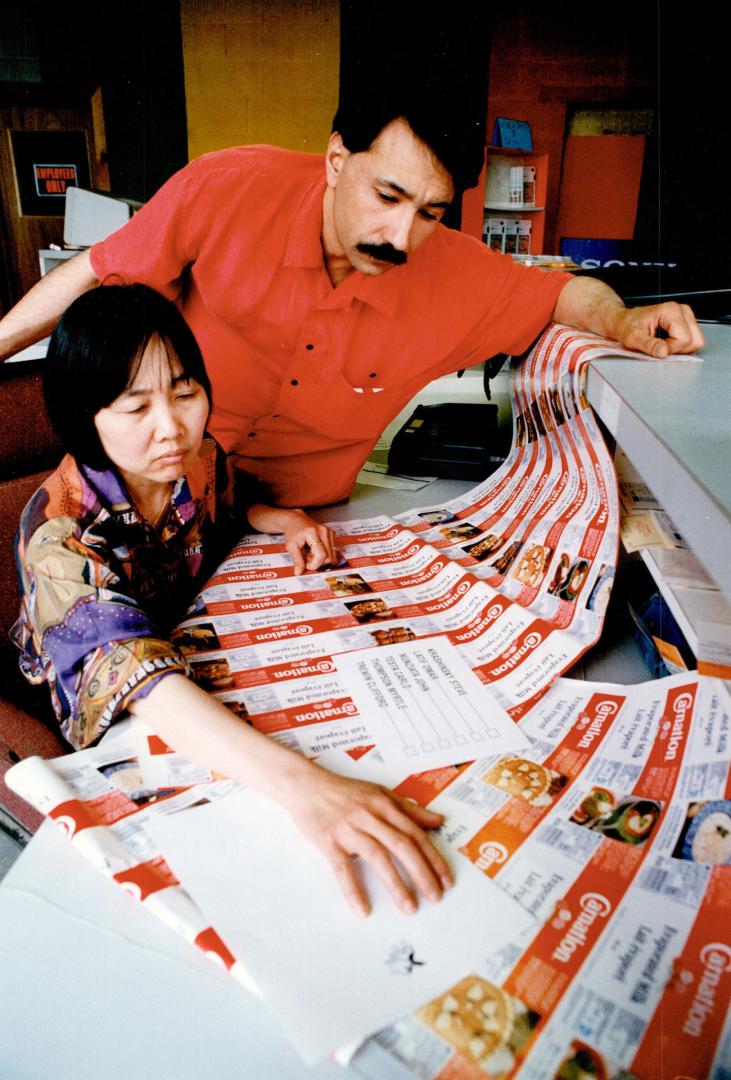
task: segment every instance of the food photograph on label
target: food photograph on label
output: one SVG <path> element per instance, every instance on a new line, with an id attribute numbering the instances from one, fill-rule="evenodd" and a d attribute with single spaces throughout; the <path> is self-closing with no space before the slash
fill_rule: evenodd
<path id="1" fill-rule="evenodd" d="M 350 596 L 373 591 L 366 581 L 359 574 L 350 574 L 337 577 L 333 576 L 328 576 L 324 578 L 327 585 L 336 596 Z"/>
<path id="2" fill-rule="evenodd" d="M 504 793 L 538 807 L 548 807 L 569 782 L 567 777 L 543 765 L 518 757 L 504 757 L 493 765 L 483 776 L 483 781 L 497 788 Z"/>
<path id="3" fill-rule="evenodd" d="M 731 866 L 731 800 L 720 799 L 703 802 L 694 802 L 689 804 L 685 822 L 673 852 L 673 857 L 698 863 L 721 866 Z"/>
<path id="4" fill-rule="evenodd" d="M 540 1018 L 520 1001 L 480 976 L 470 974 L 445 993 L 416 1011 L 416 1018 L 457 1049 L 470 1063 L 478 1065 L 487 1077 L 500 1078 L 509 1074 L 519 1061 L 520 1052 L 528 1041 Z"/>
<path id="5" fill-rule="evenodd" d="M 615 840 L 630 844 L 644 844 L 650 836 L 662 811 L 662 804 L 657 801 L 629 795 L 616 797 L 609 789 L 594 787 L 570 817 L 570 821 Z"/>

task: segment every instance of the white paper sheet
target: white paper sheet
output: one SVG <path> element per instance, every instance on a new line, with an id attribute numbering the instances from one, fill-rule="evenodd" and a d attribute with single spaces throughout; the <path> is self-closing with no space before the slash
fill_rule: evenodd
<path id="1" fill-rule="evenodd" d="M 155 821 L 152 828 L 168 862 L 237 958 L 249 972 L 304 1059 L 311 1064 L 348 1042 L 359 1040 L 424 1003 L 470 971 L 479 971 L 483 958 L 495 952 L 534 921 L 525 910 L 464 859 L 454 865 L 456 883 L 437 904 L 422 903 L 416 915 L 402 915 L 374 874 L 362 874 L 373 906 L 371 916 L 360 920 L 351 913 L 325 860 L 302 837 L 285 811 L 247 790 L 213 805 Z"/>
<path id="2" fill-rule="evenodd" d="M 335 657 L 336 668 L 347 676 L 349 691 L 368 727 L 371 736 L 387 765 L 403 766 L 403 775 L 527 747 L 529 743 L 515 723 L 447 640 L 435 637 L 424 640 L 341 654 Z"/>
<path id="3" fill-rule="evenodd" d="M 423 489 L 437 478 L 433 476 L 425 476 L 417 477 L 388 473 L 388 465 L 368 461 L 360 471 L 357 477 L 357 483 L 397 490 L 416 491 Z"/>

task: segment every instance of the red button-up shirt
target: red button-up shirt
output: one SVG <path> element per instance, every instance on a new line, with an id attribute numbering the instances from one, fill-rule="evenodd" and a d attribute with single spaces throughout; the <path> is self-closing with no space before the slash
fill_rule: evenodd
<path id="1" fill-rule="evenodd" d="M 240 467 L 271 484 L 281 506 L 318 505 L 336 501 L 349 495 L 357 474 L 381 432 L 421 387 L 439 376 L 479 362 L 499 352 L 521 354 L 549 321 L 566 275 L 526 269 L 464 234 L 439 226 L 405 264 L 376 277 L 354 272 L 334 289 L 325 268 L 321 240 L 325 178 L 323 157 L 267 147 L 241 147 L 206 155 L 175 174 L 128 224 L 91 250 L 91 262 L 98 279 L 142 281 L 178 302 L 201 347 L 213 386 L 214 404 L 209 430 Z"/>

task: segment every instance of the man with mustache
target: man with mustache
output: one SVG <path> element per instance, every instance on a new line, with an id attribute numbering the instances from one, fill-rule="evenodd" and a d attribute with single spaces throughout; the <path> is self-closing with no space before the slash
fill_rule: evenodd
<path id="1" fill-rule="evenodd" d="M 659 357 L 699 349 L 704 341 L 690 308 L 672 303 L 627 310 L 613 290 L 596 280 L 526 268 L 439 222 L 455 196 L 476 183 L 484 156 L 484 138 L 460 131 L 446 101 L 385 102 L 374 93 L 367 103 L 339 109 L 324 158 L 270 147 L 241 147 L 206 155 L 175 174 L 125 227 L 41 280 L 0 324 L 0 356 L 7 356 L 45 334 L 75 296 L 103 281 L 142 281 L 177 302 L 201 346 L 213 387 L 212 433 L 241 468 L 269 483 L 280 506 L 313 506 L 346 498 L 377 437 L 420 388 L 436 378 L 500 353 L 521 354 L 552 319 L 593 332 Z"/>

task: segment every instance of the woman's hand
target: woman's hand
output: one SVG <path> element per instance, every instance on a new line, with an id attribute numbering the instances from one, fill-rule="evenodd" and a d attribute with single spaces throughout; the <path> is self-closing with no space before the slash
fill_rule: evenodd
<path id="1" fill-rule="evenodd" d="M 252 527 L 262 532 L 275 533 L 283 533 L 287 550 L 292 559 L 296 575 L 315 570 L 326 565 L 336 565 L 340 557 L 335 541 L 335 533 L 326 526 L 317 522 L 300 509 L 284 509 L 255 503 L 247 512 L 248 519 Z"/>
<path id="2" fill-rule="evenodd" d="M 343 778 L 311 763 L 312 772 L 306 777 L 300 775 L 288 798 L 281 801 L 302 833 L 327 859 L 352 910 L 359 916 L 367 916 L 371 906 L 359 880 L 353 858 L 358 855 L 378 874 L 398 906 L 405 913 L 413 913 L 418 905 L 416 896 L 404 880 L 393 860 L 413 884 L 416 894 L 432 902 L 437 902 L 454 881 L 448 865 L 423 831 L 443 824 L 443 816 L 424 809 L 373 783 Z"/>
<path id="3" fill-rule="evenodd" d="M 336 565 L 340 557 L 335 542 L 335 534 L 326 526 L 315 521 L 301 510 L 281 511 L 289 516 L 289 520 L 285 521 L 283 529 L 287 550 L 293 561 L 295 574 L 299 575 L 307 571 L 313 571 L 324 565 Z"/>
<path id="4" fill-rule="evenodd" d="M 352 858 L 359 855 L 379 875 L 399 907 L 406 913 L 416 910 L 416 894 L 436 902 L 453 881 L 449 867 L 422 830 L 441 826 L 442 816 L 422 808 L 373 783 L 339 777 L 242 722 L 228 708 L 182 674 L 172 672 L 158 680 L 146 696 L 132 698 L 128 710 L 151 726 L 169 746 L 186 756 L 269 797 L 285 809 L 306 838 L 326 857 L 354 913 L 368 915 L 369 905 Z M 396 865 L 413 885 L 414 892 L 402 877 Z"/>

